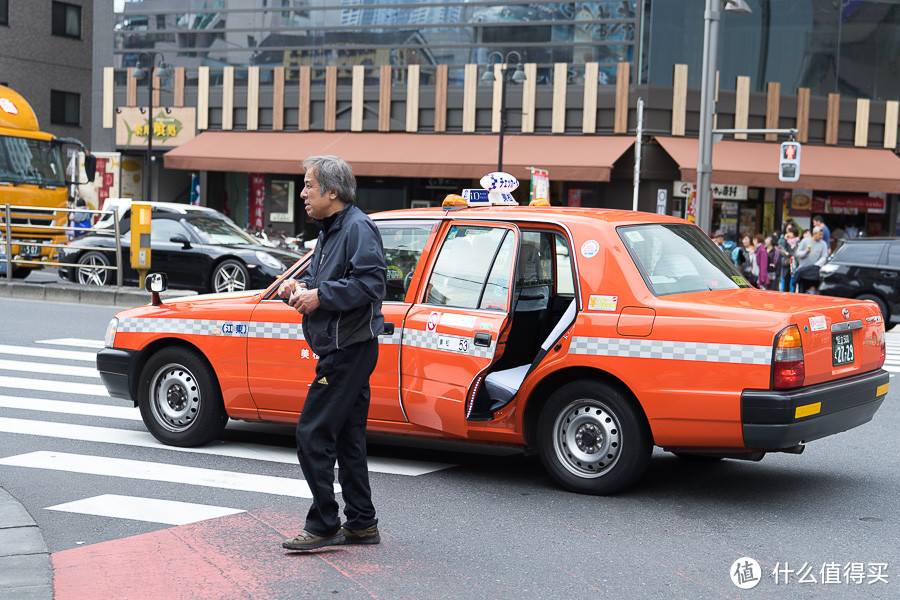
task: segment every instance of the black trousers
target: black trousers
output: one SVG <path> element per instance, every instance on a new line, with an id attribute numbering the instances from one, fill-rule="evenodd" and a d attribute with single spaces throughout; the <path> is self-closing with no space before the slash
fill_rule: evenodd
<path id="1" fill-rule="evenodd" d="M 306 519 L 305 530 L 316 535 L 329 536 L 337 532 L 340 527 L 339 508 L 334 491 L 334 469 L 336 460 L 339 470 L 338 477 L 345 505 L 346 527 L 353 530 L 363 529 L 377 523 L 368 476 L 365 432 L 370 399 L 369 378 L 376 365 L 378 353 L 378 342 L 375 338 L 319 358 L 314 381 L 309 389 L 296 429 L 296 438 L 300 465 L 314 498 Z"/>

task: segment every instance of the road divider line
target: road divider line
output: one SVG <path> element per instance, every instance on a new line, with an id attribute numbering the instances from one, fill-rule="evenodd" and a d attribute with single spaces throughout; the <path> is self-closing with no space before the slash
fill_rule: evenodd
<path id="1" fill-rule="evenodd" d="M 296 451 L 292 448 L 273 447 L 220 440 L 216 440 L 203 447 L 187 448 L 162 445 L 148 432 L 43 421 L 0 417 L 0 432 L 27 435 L 151 448 L 167 451 L 215 455 L 288 464 L 297 464 Z M 456 466 L 451 464 L 398 459 L 379 458 L 370 455 L 368 459 L 369 472 L 409 476 L 417 476 Z"/>
<path id="2" fill-rule="evenodd" d="M 19 372 L 37 373 L 59 375 L 71 377 L 81 377 L 86 378 L 99 379 L 100 375 L 96 367 L 87 367 L 63 365 L 48 363 L 40 363 L 24 361 L 0 359 L 0 370 Z M 68 386 L 68 381 L 63 382 L 57 382 Z"/>
<path id="3" fill-rule="evenodd" d="M 299 479 L 242 473 L 134 460 L 46 451 L 37 451 L 0 459 L 0 465 L 50 470 L 93 475 L 192 485 L 224 489 L 306 498 L 312 498 L 307 481 Z M 341 490 L 335 485 L 336 492 Z"/>
<path id="4" fill-rule="evenodd" d="M 105 346 L 104 340 L 75 338 L 57 338 L 59 339 L 37 340 L 34 343 L 53 345 L 58 345 L 75 347 L 94 348 L 99 350 Z"/>
<path id="5" fill-rule="evenodd" d="M 66 360 L 81 361 L 95 363 L 97 354 L 94 352 L 83 352 L 57 349 L 39 348 L 28 346 L 21 346 L 0 344 L 0 354 L 8 354 L 22 357 L 25 356 Z"/>
<path id="6" fill-rule="evenodd" d="M 117 406 L 45 399 L 0 395 L 0 407 L 13 409 L 74 415 L 122 419 L 136 421 L 140 421 L 141 417 L 138 408 L 127 406 Z"/>
<path id="7" fill-rule="evenodd" d="M 47 510 L 106 517 L 117 518 L 172 525 L 182 525 L 244 512 L 242 509 L 141 497 L 112 494 L 102 495 L 48 507 Z"/>
<path id="8" fill-rule="evenodd" d="M 26 389 L 36 391 L 42 391 L 103 397 L 109 397 L 108 391 L 104 385 L 98 384 L 91 384 L 62 381 L 42 380 L 16 377 L 0 376 L 0 388 Z"/>

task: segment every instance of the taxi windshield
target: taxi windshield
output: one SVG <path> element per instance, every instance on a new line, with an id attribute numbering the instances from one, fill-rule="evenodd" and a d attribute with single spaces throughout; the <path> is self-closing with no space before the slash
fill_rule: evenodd
<path id="1" fill-rule="evenodd" d="M 703 291 L 751 287 L 726 255 L 697 226 L 674 223 L 660 223 L 617 227 L 617 231 L 651 292 L 657 296 Z"/>
<path id="2" fill-rule="evenodd" d="M 187 219 L 184 221 L 190 226 L 203 242 L 207 244 L 220 245 L 240 244 L 261 245 L 259 241 L 247 234 L 224 219 L 220 219 L 204 215 Z"/>

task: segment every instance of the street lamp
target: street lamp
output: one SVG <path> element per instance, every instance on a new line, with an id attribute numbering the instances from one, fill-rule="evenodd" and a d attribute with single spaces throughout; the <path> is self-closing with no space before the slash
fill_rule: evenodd
<path id="1" fill-rule="evenodd" d="M 154 78 L 167 79 L 171 78 L 171 67 L 166 64 L 163 56 L 154 52 L 141 52 L 140 55 L 146 64 L 143 68 L 139 64 L 131 74 L 138 82 L 146 77 L 148 90 L 147 103 L 147 114 L 148 122 L 146 160 L 145 184 L 146 194 L 145 201 L 150 202 L 152 198 L 152 159 L 153 117 L 153 104 Z M 154 77 L 153 68 L 158 55 L 161 60 Z"/>
<path id="2" fill-rule="evenodd" d="M 701 96 L 697 172 L 697 190 L 696 223 L 707 233 L 711 231 L 712 208 L 712 133 L 715 108 L 713 95 L 714 91 L 717 56 L 719 24 L 722 10 L 739 13 L 752 13 L 745 0 L 706 0 L 702 68 Z"/>
<path id="3" fill-rule="evenodd" d="M 510 78 L 513 82 L 520 83 L 527 79 L 523 68 L 521 54 L 515 50 L 504 54 L 496 50 L 488 56 L 488 63 L 481 78 L 482 81 L 494 81 L 496 76 L 493 72 L 493 67 L 496 63 L 500 63 L 500 76 L 501 87 L 500 110 L 499 145 L 498 154 L 498 171 L 503 171 L 503 141 L 506 125 L 506 86 Z M 509 66 L 515 64 L 515 71 L 510 75 Z"/>

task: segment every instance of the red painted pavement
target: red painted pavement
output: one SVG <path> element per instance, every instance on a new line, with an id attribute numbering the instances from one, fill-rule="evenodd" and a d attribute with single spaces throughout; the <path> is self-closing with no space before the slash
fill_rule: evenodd
<path id="1" fill-rule="evenodd" d="M 440 557 L 429 557 L 422 552 L 421 539 L 405 543 L 383 528 L 381 545 L 334 547 L 308 554 L 292 553 L 281 549 L 281 542 L 302 529 L 303 520 L 295 514 L 280 514 L 272 508 L 238 514 L 59 552 L 53 554 L 55 600 L 188 600 L 331 598 L 446 598 L 470 596 L 479 587 L 468 581 L 455 590 L 447 589 L 447 582 L 465 580 L 465 575 L 451 573 Z"/>

